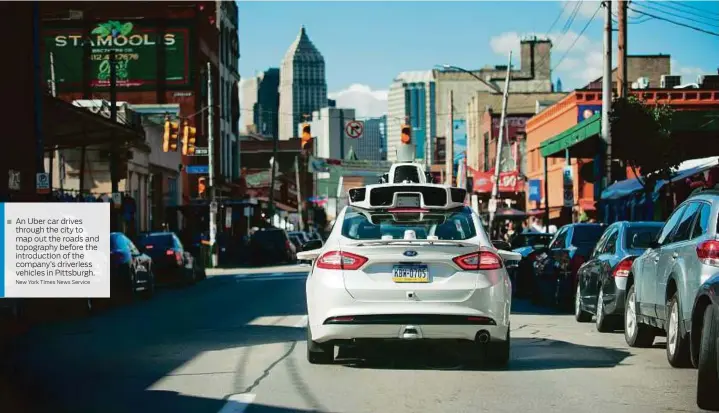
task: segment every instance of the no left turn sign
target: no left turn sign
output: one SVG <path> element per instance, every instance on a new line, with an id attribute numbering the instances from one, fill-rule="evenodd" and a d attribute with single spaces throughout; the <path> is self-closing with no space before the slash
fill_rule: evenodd
<path id="1" fill-rule="evenodd" d="M 345 126 L 345 133 L 349 138 L 356 139 L 361 138 L 363 134 L 364 126 L 363 122 L 361 121 L 352 120 L 347 122 Z"/>

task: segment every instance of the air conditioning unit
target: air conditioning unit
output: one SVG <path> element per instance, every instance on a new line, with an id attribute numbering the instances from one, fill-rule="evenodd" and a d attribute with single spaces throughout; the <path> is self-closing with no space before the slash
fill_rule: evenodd
<path id="1" fill-rule="evenodd" d="M 637 89 L 646 89 L 648 88 L 650 83 L 648 77 L 641 77 L 639 78 L 638 78 L 636 83 L 637 85 Z"/>
<path id="2" fill-rule="evenodd" d="M 660 83 L 660 87 L 663 89 L 669 89 L 674 88 L 679 85 L 681 85 L 681 76 L 679 75 L 662 75 L 661 78 Z"/>

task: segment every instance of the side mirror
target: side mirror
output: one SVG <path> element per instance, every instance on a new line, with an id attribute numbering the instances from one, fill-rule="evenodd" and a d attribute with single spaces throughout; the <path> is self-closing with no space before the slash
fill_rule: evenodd
<path id="1" fill-rule="evenodd" d="M 495 248 L 500 250 L 511 251 L 512 249 L 510 243 L 507 242 L 502 240 L 493 240 L 492 243 Z"/>

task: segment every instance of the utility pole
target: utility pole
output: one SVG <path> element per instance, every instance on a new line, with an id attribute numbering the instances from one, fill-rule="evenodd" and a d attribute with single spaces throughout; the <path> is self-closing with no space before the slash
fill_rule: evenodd
<path id="1" fill-rule="evenodd" d="M 212 265 L 213 269 L 218 263 L 218 257 L 215 244 L 216 244 L 217 222 L 216 223 L 217 207 L 214 174 L 214 141 L 213 118 L 214 114 L 213 105 L 212 68 L 211 62 L 207 61 L 207 81 L 208 113 L 207 131 L 208 141 L 208 168 L 210 192 L 210 211 L 209 216 L 210 246 Z"/>
<path id="2" fill-rule="evenodd" d="M 446 156 L 445 163 L 445 173 L 446 185 L 453 186 L 453 161 L 454 155 L 453 140 L 453 122 L 454 118 L 453 113 L 453 90 L 450 90 L 448 96 L 448 120 L 445 145 L 445 152 Z"/>
<path id="3" fill-rule="evenodd" d="M 299 225 L 300 231 L 304 231 L 303 215 L 302 206 L 302 201 L 300 181 L 299 164 L 298 156 L 296 156 L 294 163 L 296 183 L 297 193 L 298 210 L 299 220 Z"/>
<path id="4" fill-rule="evenodd" d="M 341 155 L 340 159 L 343 160 L 345 159 L 345 136 L 344 113 L 342 108 L 339 108 L 340 130 L 340 147 Z"/>
<path id="5" fill-rule="evenodd" d="M 110 50 L 110 118 L 113 125 L 113 132 L 117 119 L 117 58 L 115 50 Z M 119 193 L 118 154 L 118 150 L 114 132 L 111 135 L 110 167 L 111 183 L 111 190 L 113 195 Z M 117 208 L 121 205 L 115 205 L 111 214 L 111 223 L 112 231 L 117 231 L 119 228 Z"/>
<path id="6" fill-rule="evenodd" d="M 34 80 L 33 85 L 35 112 L 34 121 L 36 141 L 36 173 L 44 173 L 44 158 L 45 154 L 44 149 L 44 140 L 42 124 L 43 124 L 43 98 L 44 94 L 42 90 L 41 52 L 41 28 L 39 2 L 34 2 L 33 7 L 33 72 Z"/>
<path id="7" fill-rule="evenodd" d="M 278 159 L 277 161 L 278 153 L 278 137 L 275 136 L 273 139 L 273 153 L 272 157 L 270 161 L 271 175 L 271 179 L 268 197 L 269 205 L 269 214 L 270 220 L 274 220 L 275 208 L 274 195 L 276 176 L 276 172 L 278 168 Z"/>
<path id="8" fill-rule="evenodd" d="M 494 170 L 494 181 L 489 206 L 489 211 L 490 215 L 489 220 L 489 229 L 491 234 L 497 203 L 497 198 L 499 190 L 501 158 L 503 142 L 505 138 L 505 130 L 506 114 L 510 81 L 512 54 L 511 50 L 510 52 L 505 81 L 499 129 L 499 134 L 496 147 L 496 154 Z"/>
<path id="9" fill-rule="evenodd" d="M 618 6 L 618 83 L 617 81 L 618 96 L 622 98 L 626 98 L 628 93 L 627 86 L 628 86 L 627 75 L 627 5 L 627 0 L 619 0 Z"/>
<path id="10" fill-rule="evenodd" d="M 603 44 L 604 48 L 604 59 L 602 91 L 602 136 L 605 148 L 604 154 L 605 160 L 604 182 L 597 180 L 599 184 L 599 189 L 595 193 L 595 199 L 599 200 L 601 196 L 601 191 L 611 183 L 611 164 L 612 166 L 611 136 L 609 114 L 611 108 L 612 98 L 612 24 L 611 1 L 607 0 L 604 4 L 605 9 L 604 40 Z"/>

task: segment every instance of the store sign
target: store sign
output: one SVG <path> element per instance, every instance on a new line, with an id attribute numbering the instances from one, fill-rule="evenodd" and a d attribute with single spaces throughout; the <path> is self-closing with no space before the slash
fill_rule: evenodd
<path id="1" fill-rule="evenodd" d="M 158 47 L 164 47 L 165 63 L 165 78 L 168 87 L 187 87 L 191 82 L 189 64 L 192 60 L 190 54 L 190 29 L 182 27 L 167 27 L 164 33 L 159 33 L 155 27 L 138 22 L 107 21 L 97 23 L 88 37 L 83 35 L 83 28 L 50 26 L 43 31 L 45 49 L 44 54 L 44 67 L 46 79 L 50 80 L 50 53 L 53 53 L 56 86 L 59 92 L 81 91 L 83 79 L 84 38 L 90 38 L 90 86 L 94 88 L 109 88 L 111 77 L 110 52 L 114 50 L 116 54 L 116 83 L 118 88 L 145 89 L 153 89 L 157 87 L 158 70 Z"/>
<path id="2" fill-rule="evenodd" d="M 495 179 L 494 172 L 481 172 L 468 168 L 468 171 L 471 172 L 473 179 L 473 191 L 480 193 L 490 193 L 492 192 Z M 498 186 L 499 192 L 519 192 L 523 190 L 523 182 L 517 171 L 513 171 L 509 172 L 502 172 L 499 176 L 499 184 Z"/>

